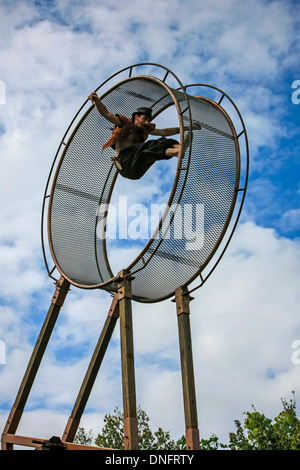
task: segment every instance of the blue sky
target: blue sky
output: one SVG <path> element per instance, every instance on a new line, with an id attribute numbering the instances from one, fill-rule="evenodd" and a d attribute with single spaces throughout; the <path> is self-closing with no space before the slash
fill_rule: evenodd
<path id="1" fill-rule="evenodd" d="M 299 365 L 292 362 L 292 343 L 300 338 L 299 311 L 299 254 L 300 219 L 299 192 L 300 104 L 293 103 L 293 81 L 300 80 L 299 1 L 173 0 L 169 2 L 128 0 L 122 3 L 114 1 L 11 1 L 0 0 L 0 79 L 5 85 L 5 103 L 0 103 L 1 180 L 0 185 L 1 217 L 0 230 L 0 340 L 6 344 L 6 364 L 0 364 L 0 424 L 3 429 L 37 336 L 50 303 L 54 287 L 46 272 L 42 255 L 40 236 L 40 220 L 43 194 L 52 161 L 65 130 L 88 94 L 112 74 L 129 65 L 145 61 L 161 64 L 171 69 L 183 83 L 207 83 L 222 89 L 234 100 L 242 114 L 248 134 L 250 149 L 250 171 L 248 192 L 238 229 L 222 262 L 206 284 L 199 290 L 192 304 L 193 343 L 200 433 L 205 438 L 213 432 L 225 441 L 230 431 L 234 430 L 234 419 L 243 419 L 243 413 L 254 403 L 257 409 L 272 417 L 281 410 L 280 397 L 287 397 L 294 389 L 299 403 Z M 110 303 L 107 293 L 73 288 L 69 295 L 47 351 L 20 428 L 20 433 L 49 437 L 63 431 Z M 137 370 L 137 400 L 153 420 L 178 438 L 184 431 L 178 349 L 177 328 L 173 302 L 167 301 L 153 306 L 134 305 L 135 346 Z M 121 404 L 121 394 L 118 333 L 118 327 L 82 422 L 84 426 L 97 432 L 105 414 Z M 161 196 L 154 171 L 152 185 L 155 200 Z"/>

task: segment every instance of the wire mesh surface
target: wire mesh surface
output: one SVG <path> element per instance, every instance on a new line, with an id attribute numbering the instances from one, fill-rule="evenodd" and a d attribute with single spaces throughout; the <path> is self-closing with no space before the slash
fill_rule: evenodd
<path id="1" fill-rule="evenodd" d="M 201 124 L 201 130 L 194 130 L 191 148 L 186 150 L 179 171 L 179 177 L 170 212 L 167 216 L 156 238 L 140 260 L 129 267 L 134 274 L 136 269 L 143 268 L 137 274 L 133 286 L 133 292 L 142 297 L 164 297 L 167 292 L 173 292 L 176 287 L 183 285 L 193 278 L 195 274 L 206 266 L 220 242 L 231 215 L 236 195 L 236 188 L 238 177 L 238 157 L 236 143 L 232 130 L 226 117 L 214 104 L 202 99 L 197 99 L 189 96 L 193 123 Z M 183 116 L 185 124 L 189 124 L 189 113 L 185 112 Z M 149 264 L 144 265 L 150 257 Z"/>
<path id="2" fill-rule="evenodd" d="M 120 113 L 129 117 L 140 106 L 152 107 L 154 117 L 173 106 L 177 110 L 182 140 L 187 131 L 183 132 L 183 125 L 189 127 L 196 124 L 202 129 L 193 130 L 193 138 L 178 165 L 173 186 L 168 203 L 170 208 L 161 220 L 161 226 L 129 266 L 123 266 L 133 274 L 132 290 L 134 298 L 141 301 L 157 301 L 172 295 L 178 286 L 187 285 L 208 265 L 224 236 L 235 204 L 239 182 L 240 160 L 238 139 L 230 119 L 218 104 L 206 98 L 199 98 L 167 86 L 164 82 L 153 77 L 135 76 L 120 82 L 100 98 L 112 113 Z M 114 277 L 118 274 L 112 272 L 107 254 L 106 239 L 97 235 L 101 222 L 100 205 L 109 202 L 118 172 L 110 159 L 115 154 L 111 148 L 101 151 L 103 145 L 111 135 L 112 125 L 99 114 L 95 107 L 91 106 L 83 116 L 66 144 L 57 167 L 51 190 L 48 214 L 49 242 L 53 259 L 60 272 L 72 283 L 83 288 L 103 288 L 115 292 L 116 286 Z"/>

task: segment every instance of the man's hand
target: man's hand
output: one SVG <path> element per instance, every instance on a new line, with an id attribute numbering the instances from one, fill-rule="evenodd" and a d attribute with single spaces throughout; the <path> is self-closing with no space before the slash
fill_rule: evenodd
<path id="1" fill-rule="evenodd" d="M 92 101 L 92 102 L 96 102 L 99 98 L 96 92 L 92 92 L 88 97 L 88 99 Z"/>
<path id="2" fill-rule="evenodd" d="M 95 103 L 97 109 L 102 116 L 106 119 L 112 123 L 117 126 L 121 126 L 121 122 L 120 119 L 109 111 L 101 100 L 98 96 L 96 92 L 92 92 L 88 97 L 88 99 Z"/>

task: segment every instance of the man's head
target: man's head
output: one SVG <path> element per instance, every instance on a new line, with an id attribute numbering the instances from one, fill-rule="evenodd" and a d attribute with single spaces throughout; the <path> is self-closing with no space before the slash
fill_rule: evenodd
<path id="1" fill-rule="evenodd" d="M 141 107 L 137 109 L 137 111 L 132 114 L 132 120 L 135 125 L 139 126 L 147 124 L 151 121 L 152 117 L 152 110 L 151 108 Z"/>

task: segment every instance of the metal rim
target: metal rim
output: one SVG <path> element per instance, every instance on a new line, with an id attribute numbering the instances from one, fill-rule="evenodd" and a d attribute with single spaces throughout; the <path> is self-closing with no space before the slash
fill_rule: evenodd
<path id="1" fill-rule="evenodd" d="M 191 293 L 200 288 L 210 276 L 221 260 L 232 238 L 239 220 L 245 198 L 248 183 L 249 167 L 249 149 L 247 133 L 243 119 L 237 107 L 229 95 L 220 89 L 211 85 L 203 84 L 191 84 L 184 87 L 185 89 L 192 87 L 207 87 L 215 90 L 221 94 L 221 99 L 217 102 L 209 98 L 203 96 L 199 96 L 200 99 L 213 103 L 223 114 L 228 122 L 233 133 L 236 148 L 237 170 L 235 185 L 234 196 L 232 200 L 231 207 L 222 231 L 210 255 L 206 260 L 206 261 L 184 285 L 185 286 L 189 286 L 199 275 L 200 277 L 201 283 L 188 291 Z M 243 195 L 235 222 L 222 251 L 220 255 L 206 277 L 202 277 L 202 272 L 209 264 L 215 256 L 228 230 L 237 202 L 239 192 L 243 192 Z M 223 100 L 225 96 L 233 106 L 239 118 L 243 130 L 237 135 L 234 125 L 229 115 L 220 104 Z M 241 175 L 241 155 L 239 143 L 239 139 L 242 135 L 245 137 L 246 157 L 246 164 L 245 183 L 243 188 L 239 187 Z M 135 299 L 146 303 L 151 303 L 166 300 L 174 296 L 175 291 L 170 294 L 156 299 Z M 136 273 L 133 270 L 131 274 Z M 192 97 L 197 98 L 197 96 Z"/>
<path id="2" fill-rule="evenodd" d="M 56 153 L 48 178 L 44 195 L 42 210 L 41 232 L 42 238 L 42 249 L 46 267 L 49 277 L 57 280 L 52 274 L 56 268 L 72 285 L 82 288 L 87 289 L 104 288 L 113 283 L 118 276 L 113 274 L 111 270 L 107 255 L 106 256 L 106 265 L 112 275 L 111 279 L 102 283 L 98 283 L 90 286 L 83 285 L 75 282 L 66 275 L 60 267 L 58 260 L 56 258 L 52 243 L 51 230 L 51 209 L 55 184 L 60 168 L 69 145 L 81 124 L 93 108 L 93 104 L 81 117 L 80 114 L 90 100 L 86 100 L 80 108 L 67 129 Z M 183 85 L 175 74 L 165 67 L 152 63 L 142 63 L 127 67 L 114 74 L 100 85 L 95 91 L 97 91 L 118 75 L 129 70 L 129 77 L 121 82 L 115 85 L 104 93 L 101 98 L 112 92 L 117 86 L 128 81 L 142 78 L 154 81 L 166 89 L 166 91 L 171 97 L 176 107 L 180 126 L 180 135 L 181 143 L 183 140 L 183 131 L 182 114 L 176 98 L 169 86 L 165 82 L 169 74 L 175 79 L 185 95 L 186 96 Z M 166 71 L 163 81 L 154 76 L 140 75 L 132 76 L 133 69 L 142 66 L 152 66 L 161 68 Z M 44 223 L 46 208 L 46 200 L 49 199 L 47 222 L 47 230 L 49 245 L 51 256 L 54 262 L 54 268 L 50 270 L 46 254 L 44 236 Z M 151 238 L 130 266 L 133 266 L 143 255 L 149 246 L 153 243 Z M 179 175 L 177 170 L 168 203 L 172 200 L 176 189 Z M 69 137 L 66 145 L 65 141 L 72 126 L 78 118 L 78 122 Z M 167 214 L 167 210 L 163 215 L 156 230 L 158 230 Z M 110 189 L 110 197 L 111 197 L 116 179 L 116 177 Z M 182 155 L 178 160 L 178 168 L 182 159 Z M 51 178 L 52 177 L 50 193 L 48 195 Z"/>
<path id="3" fill-rule="evenodd" d="M 234 204 L 232 208 L 231 214 L 228 220 L 227 226 L 222 238 L 223 239 L 227 231 L 233 215 L 238 195 L 241 191 L 243 194 L 242 199 L 232 228 L 224 247 L 212 268 L 204 278 L 201 274 L 201 272 L 204 268 L 198 271 L 198 273 L 192 278 L 188 284 L 194 281 L 200 273 L 200 284 L 191 289 L 190 292 L 191 293 L 200 288 L 206 282 L 218 265 L 224 255 L 233 236 L 240 218 L 246 195 L 248 185 L 249 169 L 249 146 L 246 128 L 240 112 L 233 100 L 222 90 L 214 86 L 206 84 L 194 84 L 186 86 L 186 88 L 195 86 L 200 87 L 205 87 L 210 88 L 218 92 L 222 95 L 218 103 L 214 102 L 227 114 L 223 108 L 220 105 L 225 96 L 234 108 L 240 121 L 243 130 L 237 135 L 231 119 L 228 115 L 236 137 L 236 141 L 239 151 L 239 177 L 236 182 L 235 192 L 236 192 Z M 239 138 L 243 136 L 245 140 L 245 159 L 246 157 L 245 166 L 245 178 L 244 185 L 241 189 L 239 186 L 241 177 L 240 173 L 241 171 L 241 156 L 239 142 Z M 213 257 L 216 253 L 217 249 L 213 252 Z"/>
<path id="4" fill-rule="evenodd" d="M 226 221 L 219 237 L 211 253 L 205 262 L 185 284 L 187 286 L 192 283 L 200 274 L 201 283 L 190 290 L 191 293 L 203 285 L 210 276 L 222 258 L 235 231 L 241 213 L 245 198 L 248 181 L 249 165 L 249 150 L 247 134 L 242 117 L 236 105 L 227 94 L 220 89 L 211 85 L 203 84 L 195 84 L 184 86 L 175 74 L 165 67 L 152 63 L 142 63 L 127 67 L 114 74 L 100 85 L 96 90 L 97 91 L 115 77 L 124 72 L 129 71 L 129 77 L 115 85 L 103 94 L 102 98 L 111 92 L 122 83 L 136 79 L 147 79 L 155 82 L 164 87 L 173 100 L 171 105 L 175 104 L 180 124 L 180 140 L 183 144 L 184 133 L 182 116 L 184 112 L 188 111 L 191 131 L 192 121 L 190 103 L 186 90 L 191 87 L 205 87 L 213 89 L 221 94 L 221 98 L 218 103 L 208 98 L 202 96 L 197 98 L 209 101 L 221 110 L 230 126 L 233 134 L 236 150 L 237 168 L 234 193 Z M 49 276 L 56 280 L 52 275 L 55 268 L 72 284 L 81 288 L 88 289 L 103 288 L 108 291 L 112 291 L 109 287 L 119 276 L 112 274 L 106 250 L 106 237 L 104 241 L 104 253 L 107 267 L 112 276 L 110 280 L 89 286 L 77 283 L 67 277 L 60 268 L 52 248 L 51 235 L 49 231 L 50 223 L 50 209 L 52 204 L 53 190 L 58 173 L 68 146 L 81 123 L 93 108 L 92 105 L 80 118 L 80 114 L 88 102 L 87 99 L 79 110 L 70 124 L 60 144 L 52 164 L 45 191 L 43 201 L 41 230 L 42 234 L 42 246 L 45 263 Z M 137 256 L 126 269 L 132 275 L 145 268 L 152 258 L 160 245 L 160 240 L 153 252 L 140 268 L 134 270 L 134 266 L 141 260 L 153 242 L 156 234 L 161 228 L 168 213 L 176 191 L 180 174 L 183 170 L 181 166 L 183 155 L 178 160 L 177 169 L 167 205 L 165 210 L 154 233 Z M 232 229 L 227 238 L 224 248 L 206 277 L 202 277 L 202 271 L 207 267 L 214 257 L 229 228 L 237 202 L 239 192 L 243 193 L 238 212 Z M 48 209 L 48 229 L 50 252 L 55 265 L 50 272 L 45 250 L 43 222 L 45 215 L 45 208 L 47 198 L 49 202 Z M 169 74 L 179 83 L 179 89 L 185 96 L 187 107 L 183 112 L 181 110 L 176 97 L 170 88 L 165 82 Z M 233 106 L 237 114 L 243 129 L 238 136 L 230 117 L 221 105 L 222 100 L 226 97 Z M 158 67 L 166 72 L 163 80 L 149 75 L 141 75 L 131 76 L 135 67 L 151 66 Z M 240 187 L 241 159 L 239 143 L 239 138 L 244 135 L 246 151 L 246 164 L 245 183 L 243 188 Z M 149 303 L 157 302 L 172 297 L 174 292 L 155 299 L 150 299 L 134 296 L 134 300 Z M 188 163 L 178 202 L 179 202 L 183 194 L 188 173 L 191 155 L 191 147 L 188 154 Z M 68 140 L 68 145 L 64 142 L 72 126 L 78 118 L 79 120 Z M 109 201 L 112 195 L 116 180 L 115 176 L 109 191 Z M 53 178 L 51 191 L 48 195 L 51 177 Z M 61 152 L 63 144 L 65 146 Z M 58 165 L 57 161 L 60 154 Z"/>

